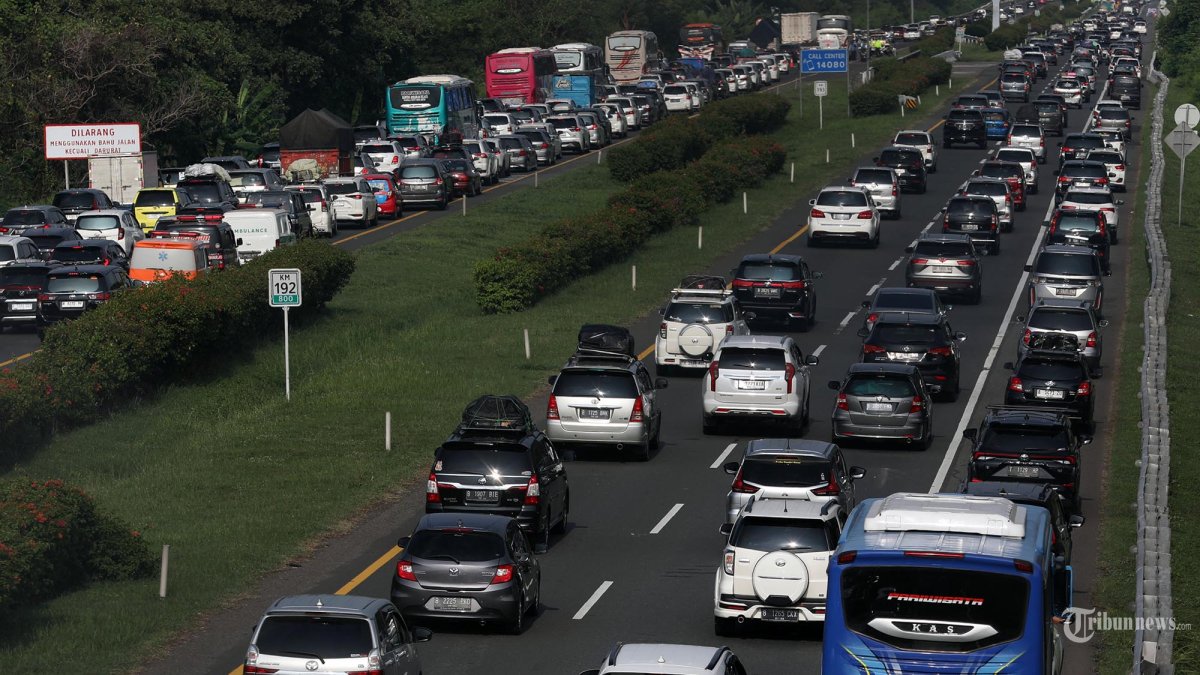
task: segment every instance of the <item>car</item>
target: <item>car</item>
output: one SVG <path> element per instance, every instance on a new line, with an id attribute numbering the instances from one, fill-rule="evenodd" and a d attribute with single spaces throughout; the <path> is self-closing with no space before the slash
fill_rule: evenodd
<path id="1" fill-rule="evenodd" d="M 41 262 L 45 259 L 35 242 L 21 235 L 0 235 L 0 267 L 28 263 Z"/>
<path id="2" fill-rule="evenodd" d="M 46 288 L 49 272 L 59 266 L 58 262 L 37 260 L 0 267 L 0 332 L 7 328 L 28 327 L 37 327 L 39 323 L 39 304 L 38 297 Z"/>
<path id="3" fill-rule="evenodd" d="M 144 188 L 139 190 L 133 204 L 133 215 L 145 233 L 153 230 L 155 222 L 162 217 L 176 215 L 177 210 L 187 205 L 190 200 L 186 192 L 172 188 Z"/>
<path id="4" fill-rule="evenodd" d="M 64 213 L 69 223 L 74 223 L 79 214 L 86 211 L 113 209 L 117 206 L 103 190 L 91 188 L 66 189 L 55 194 L 52 200 L 52 204 Z"/>
<path id="5" fill-rule="evenodd" d="M 662 426 L 662 413 L 657 398 L 657 391 L 668 386 L 666 378 L 652 378 L 646 366 L 631 353 L 632 337 L 625 328 L 588 323 L 581 329 L 579 346 L 557 375 L 548 378 L 551 389 L 547 404 L 546 419 L 547 436 L 560 447 L 568 444 L 598 446 L 615 449 L 619 454 L 626 451 L 640 461 L 648 461 L 652 451 L 658 447 Z M 626 342 L 631 348 L 614 348 L 614 341 Z"/>
<path id="6" fill-rule="evenodd" d="M 901 215 L 900 184 L 899 179 L 894 169 L 886 167 L 859 167 L 848 181 L 851 186 L 866 189 L 878 210 L 885 212 L 893 219 L 899 219 Z"/>
<path id="7" fill-rule="evenodd" d="M 70 265 L 56 267 L 48 271 L 45 289 L 37 296 L 39 321 L 41 326 L 49 326 L 64 320 L 75 318 L 109 301 L 115 295 L 133 286 L 125 268 L 117 265 Z"/>
<path id="8" fill-rule="evenodd" d="M 502 167 L 499 158 L 491 153 L 482 139 L 468 139 L 463 141 L 463 148 L 471 154 L 474 166 L 482 181 L 487 184 L 495 184 L 499 182 Z"/>
<path id="9" fill-rule="evenodd" d="M 855 363 L 850 366 L 843 380 L 829 380 L 828 387 L 837 393 L 831 416 L 831 440 L 835 443 L 843 443 L 849 440 L 899 440 L 922 449 L 928 448 L 933 438 L 932 395 L 940 393 L 940 386 L 928 387 L 917 368 L 911 364 L 889 363 Z"/>
<path id="10" fill-rule="evenodd" d="M 1063 349 L 1029 349 L 1015 362 L 1004 363 L 1004 369 L 1012 371 L 1006 388 L 1004 403 L 1011 406 L 1044 406 L 1068 410 L 1071 417 L 1078 420 L 1084 429 L 1091 429 L 1094 417 L 1093 376 L 1085 358 L 1074 348 L 1073 344 L 1069 344 Z"/>
<path id="11" fill-rule="evenodd" d="M 1103 137 L 1106 147 L 1116 151 L 1125 156 L 1127 140 L 1123 133 L 1114 129 L 1093 129 L 1092 133 L 1096 134 Z"/>
<path id="12" fill-rule="evenodd" d="M 455 431 L 435 450 L 426 490 L 425 513 L 489 513 L 514 518 L 533 543 L 535 552 L 546 552 L 552 530 L 566 533 L 570 504 L 570 490 L 565 466 L 548 436 L 534 424 L 528 408 L 518 397 L 486 395 L 477 399 L 467 406 Z"/>
<path id="13" fill-rule="evenodd" d="M 1090 210 L 1099 211 L 1104 214 L 1104 223 L 1110 243 L 1114 244 L 1118 243 L 1119 211 L 1118 207 L 1125 204 L 1123 200 L 1114 199 L 1112 190 L 1107 187 L 1073 187 L 1066 190 L 1057 208 L 1064 211 L 1075 210 Z"/>
<path id="14" fill-rule="evenodd" d="M 392 173 L 397 170 L 408 155 L 398 142 L 389 140 L 382 141 L 369 142 L 360 146 L 359 151 L 368 154 L 374 163 L 378 173 Z"/>
<path id="15" fill-rule="evenodd" d="M 510 135 L 514 133 L 519 123 L 517 119 L 507 112 L 498 112 L 494 113 L 487 113 L 482 117 L 481 122 L 485 123 L 492 131 L 493 135 Z"/>
<path id="16" fill-rule="evenodd" d="M 482 194 L 482 180 L 476 171 L 472 162 L 462 159 L 441 160 L 445 174 L 448 178 L 452 189 L 451 197 L 463 197 L 476 196 Z"/>
<path id="17" fill-rule="evenodd" d="M 693 101 L 688 89 L 682 85 L 677 85 L 673 84 L 665 87 L 663 92 L 667 107 L 668 112 L 679 112 L 690 113 L 696 110 L 698 106 Z"/>
<path id="18" fill-rule="evenodd" d="M 797 321 L 801 330 L 809 330 L 815 324 L 817 305 L 817 294 L 815 282 L 823 277 L 822 272 L 812 270 L 808 263 L 800 256 L 784 254 L 750 254 L 743 257 L 738 266 L 730 271 L 734 295 L 744 311 L 754 312 L 756 321 L 772 320 L 786 324 Z"/>
<path id="19" fill-rule="evenodd" d="M 1025 272 L 1030 272 L 1028 295 L 1030 307 L 1036 306 L 1039 300 L 1061 299 L 1088 302 L 1096 312 L 1101 311 L 1103 300 L 1103 266 L 1099 256 L 1093 249 L 1087 247 L 1060 245 L 1048 245 L 1041 248 L 1033 264 L 1024 266 Z"/>
<path id="20" fill-rule="evenodd" d="M 945 315 L 935 314 L 882 313 L 870 330 L 860 329 L 858 335 L 863 338 L 861 363 L 895 362 L 912 364 L 918 368 L 927 385 L 939 387 L 943 399 L 955 401 L 960 390 L 960 356 L 958 344 L 966 340 L 966 333 L 954 331 Z"/>
<path id="21" fill-rule="evenodd" d="M 810 247 L 833 241 L 848 241 L 862 243 L 877 249 L 881 239 L 880 216 L 879 211 L 868 189 L 864 187 L 847 186 L 843 187 L 827 187 L 821 190 L 816 198 L 809 200 L 810 208 L 807 225 L 808 230 L 807 243 Z"/>
<path id="22" fill-rule="evenodd" d="M 933 314 L 944 315 L 950 310 L 933 290 L 921 288 L 895 287 L 884 287 L 877 290 L 871 299 L 862 301 L 861 306 L 866 312 L 862 328 L 869 331 L 882 314 L 892 313 Z"/>
<path id="23" fill-rule="evenodd" d="M 253 169 L 233 170 L 229 171 L 229 184 L 241 203 L 245 203 L 247 195 L 254 192 L 269 191 L 282 191 L 283 183 L 278 174 L 272 169 Z"/>
<path id="24" fill-rule="evenodd" d="M 286 212 L 290 232 L 297 237 L 309 237 L 314 236 L 314 229 L 311 216 L 303 197 L 295 192 L 281 189 L 282 190 L 260 191 L 247 193 L 243 208 L 257 208 L 278 209 Z"/>
<path id="25" fill-rule="evenodd" d="M 331 198 L 334 218 L 340 223 L 356 223 L 363 227 L 374 227 L 378 225 L 378 204 L 374 196 L 374 191 L 365 178 L 357 177 L 328 178 L 322 182 Z"/>
<path id="26" fill-rule="evenodd" d="M 843 513 L 848 513 L 856 504 L 854 481 L 865 476 L 865 468 L 847 465 L 847 461 L 840 447 L 835 443 L 812 439 L 790 438 L 767 438 L 749 441 L 740 460 L 727 462 L 722 467 L 724 472 L 734 478 L 726 498 L 725 524 L 733 524 L 752 496 L 757 495 L 766 498 L 782 498 L 793 497 L 816 501 L 837 501 Z"/>
<path id="27" fill-rule="evenodd" d="M 990 140 L 1006 138 L 1011 124 L 1009 114 L 1006 108 L 998 107 L 988 107 L 983 110 L 986 128 L 986 138 Z"/>
<path id="28" fill-rule="evenodd" d="M 1083 356 L 1095 377 L 1102 376 L 1101 361 L 1103 346 L 1103 329 L 1108 325 L 1108 321 L 1100 318 L 1087 301 L 1046 299 L 1038 301 L 1036 305 L 1030 308 L 1028 316 L 1016 316 L 1017 323 L 1025 325 L 1021 337 L 1017 344 L 1018 359 L 1031 350 L 1047 346 L 1064 349 L 1070 347 Z"/>
<path id="29" fill-rule="evenodd" d="M 418 135 L 395 136 L 388 138 L 398 144 L 405 156 L 402 160 L 402 165 L 406 160 L 426 158 L 430 156 L 432 152 L 432 147 L 427 139 L 422 135 Z"/>
<path id="30" fill-rule="evenodd" d="M 875 166 L 891 168 L 895 170 L 902 190 L 924 194 L 927 189 L 927 172 L 922 152 L 918 148 L 902 146 L 890 146 L 884 148 L 874 160 Z"/>
<path id="31" fill-rule="evenodd" d="M 994 159 L 982 161 L 979 168 L 972 172 L 973 176 L 984 178 L 993 178 L 1007 182 L 1012 200 L 1011 207 L 1017 211 L 1022 211 L 1026 210 L 1025 170 L 1022 164 Z"/>
<path id="32" fill-rule="evenodd" d="M 407 620 L 469 621 L 473 624 L 499 624 L 513 634 L 524 632 L 526 617 L 540 612 L 542 571 L 517 520 L 506 516 L 481 513 L 432 513 L 422 516 L 411 535 L 399 539 L 397 545 L 402 549 L 392 578 L 390 599 Z"/>
<path id="33" fill-rule="evenodd" d="M 549 166 L 555 164 L 561 156 L 561 141 L 557 134 L 548 132 L 540 127 L 534 127 L 520 126 L 515 134 L 527 138 L 535 152 L 536 159 L 540 165 Z"/>
<path id="34" fill-rule="evenodd" d="M 217 165 L 227 171 L 251 169 L 252 167 L 248 160 L 243 156 L 239 155 L 233 156 L 212 156 L 201 158 L 201 163 Z"/>
<path id="35" fill-rule="evenodd" d="M 1031 86 L 1030 81 L 1023 73 L 1011 72 L 1006 72 L 1001 75 L 999 84 L 1001 93 L 1005 101 L 1014 100 L 1021 100 L 1027 103 L 1030 99 L 1030 94 Z"/>
<path id="36" fill-rule="evenodd" d="M 366 173 L 376 173 L 378 170 L 371 156 L 362 152 L 356 152 L 352 155 L 353 173 L 353 177 L 358 177 Z"/>
<path id="37" fill-rule="evenodd" d="M 1081 493 L 1080 489 L 1082 448 L 1092 442 L 1092 436 L 1078 433 L 1068 411 L 1050 408 L 995 406 L 988 406 L 988 410 L 978 428 L 965 429 L 962 436 L 972 444 L 967 474 L 967 482 L 996 481 L 1049 484 L 1064 497 L 1073 513 L 1081 513 Z"/>
<path id="38" fill-rule="evenodd" d="M 1088 151 L 1085 157 L 1086 161 L 1093 161 L 1103 163 L 1108 171 L 1109 185 L 1113 191 L 1126 192 L 1126 166 L 1125 155 L 1110 148 Z"/>
<path id="39" fill-rule="evenodd" d="M 193 239 L 204 245 L 209 269 L 222 270 L 239 265 L 238 247 L 243 243 L 221 214 L 193 215 L 185 214 L 180 216 L 159 218 L 148 238 L 171 239 Z"/>
<path id="40" fill-rule="evenodd" d="M 113 265 L 122 267 L 128 270 L 129 263 L 127 254 L 124 248 L 116 242 L 105 239 L 86 239 L 88 240 L 69 241 L 58 244 L 50 253 L 49 261 L 55 262 L 66 265 Z"/>
<path id="41" fill-rule="evenodd" d="M 1060 556 L 1067 565 L 1071 562 L 1073 550 L 1073 530 L 1085 523 L 1085 516 L 1071 513 L 1071 507 L 1054 486 L 1048 483 L 1011 481 L 1001 479 L 972 482 L 963 481 L 961 492 L 968 495 L 983 497 L 1000 497 L 1017 504 L 1037 506 L 1046 509 L 1050 514 L 1052 530 L 1052 548 L 1055 556 Z"/>
<path id="42" fill-rule="evenodd" d="M 298 193 L 303 200 L 308 211 L 314 235 L 318 234 L 333 238 L 337 233 L 336 221 L 333 216 L 330 206 L 330 196 L 323 184 L 317 183 L 306 183 L 302 184 L 285 186 L 285 190 Z"/>
<path id="43" fill-rule="evenodd" d="M 1132 119 L 1128 111 L 1122 108 L 1108 108 L 1099 110 L 1093 126 L 1093 131 L 1108 130 L 1120 132 L 1127 141 L 1131 138 L 1131 131 Z"/>
<path id="44" fill-rule="evenodd" d="M 33 243 L 43 260 L 48 260 L 50 254 L 57 245 L 63 242 L 80 240 L 84 239 L 83 235 L 73 227 L 54 227 L 43 226 L 24 230 L 23 236 Z"/>
<path id="45" fill-rule="evenodd" d="M 1095 251 L 1100 259 L 1102 269 L 1106 274 L 1110 273 L 1110 249 L 1111 243 L 1105 213 L 1097 210 L 1070 209 L 1066 210 L 1059 208 L 1052 213 L 1044 244 L 1060 244 L 1087 247 Z"/>
<path id="46" fill-rule="evenodd" d="M 982 105 L 977 109 L 956 108 L 949 111 L 944 122 L 942 148 L 949 148 L 956 144 L 965 144 L 972 143 L 981 148 L 985 148 L 987 144 L 987 134 L 986 121 L 981 109 L 986 106 Z"/>
<path id="47" fill-rule="evenodd" d="M 446 173 L 441 161 L 432 159 L 408 160 L 399 170 L 399 184 L 402 200 L 405 204 L 423 204 L 435 206 L 444 211 L 450 199 L 450 180 Z"/>
<path id="48" fill-rule="evenodd" d="M 714 629 L 718 636 L 732 636 L 748 621 L 756 623 L 824 622 L 825 612 L 828 562 L 835 548 L 847 515 L 836 501 L 813 501 L 791 498 L 764 498 L 757 494 L 752 496 L 733 524 L 722 525 L 721 532 L 727 536 L 722 564 L 717 569 L 714 593 Z"/>
<path id="49" fill-rule="evenodd" d="M 653 643 L 617 643 L 610 652 L 601 668 L 582 671 L 579 675 L 626 675 L 633 673 L 664 675 L 747 675 L 747 669 L 729 647 L 723 646 L 717 647 Z"/>
<path id="50" fill-rule="evenodd" d="M 993 200 L 996 206 L 1001 232 L 1009 232 L 1013 229 L 1015 202 L 1009 181 L 1002 179 L 979 177 L 971 177 L 959 187 L 959 194 L 965 196 L 982 196 Z"/>
<path id="51" fill-rule="evenodd" d="M 538 165 L 537 154 L 532 144 L 528 138 L 518 135 L 502 135 L 495 138 L 502 148 L 508 155 L 513 168 L 525 172 L 537 170 Z"/>
<path id="52" fill-rule="evenodd" d="M 203 175 L 205 176 L 186 177 L 178 181 L 174 189 L 184 191 L 189 196 L 189 203 L 185 207 L 188 212 L 196 213 L 210 209 L 216 211 L 223 211 L 236 209 L 240 201 L 228 182 L 218 175 Z M 177 209 L 177 214 L 185 209 Z"/>
<path id="53" fill-rule="evenodd" d="M 965 234 L 977 245 L 982 245 L 989 255 L 998 255 L 1000 247 L 999 211 L 995 201 L 990 197 L 974 195 L 958 195 L 951 198 L 943 209 L 943 234 Z"/>
<path id="54" fill-rule="evenodd" d="M 172 232 L 165 236 L 152 236 L 136 244 L 129 258 L 129 275 L 134 284 L 140 286 L 161 282 L 174 277 L 194 279 L 216 268 L 209 262 L 214 252 L 200 232 Z"/>
<path id="55" fill-rule="evenodd" d="M 564 149 L 570 148 L 579 153 L 586 153 L 591 151 L 590 135 L 586 129 L 586 125 L 580 117 L 570 114 L 555 115 L 546 118 L 556 129 Z"/>
<path id="56" fill-rule="evenodd" d="M 1040 124 L 1016 123 L 1011 127 L 1005 141 L 1004 145 L 1014 147 L 1031 149 L 1039 163 L 1046 163 L 1045 134 Z"/>
<path id="57" fill-rule="evenodd" d="M 641 129 L 642 123 L 639 109 L 631 98 L 623 96 L 611 96 L 606 99 L 606 102 L 619 108 L 624 116 L 626 123 L 628 129 L 633 130 Z"/>
<path id="58" fill-rule="evenodd" d="M 956 109 L 981 109 L 989 107 L 991 104 L 986 95 L 980 94 L 960 94 L 951 105 Z"/>
<path id="59" fill-rule="evenodd" d="M 674 289 L 667 304 L 660 310 L 662 321 L 655 342 L 654 356 L 657 375 L 669 375 L 673 369 L 707 369 L 720 342 L 730 335 L 746 335 L 750 333 L 746 313 L 742 311 L 731 289 L 727 289 L 723 277 L 688 277 L 680 287 Z"/>
<path id="60" fill-rule="evenodd" d="M 1065 135 L 1069 122 L 1069 109 L 1063 97 L 1056 94 L 1040 94 L 1032 103 L 1037 111 L 1040 122 L 1046 132 L 1061 137 Z"/>
<path id="61" fill-rule="evenodd" d="M 462 159 L 471 161 L 473 158 L 470 152 L 465 149 L 462 145 L 441 145 L 434 148 L 431 154 L 431 159 L 441 160 L 456 159 Z"/>
<path id="62" fill-rule="evenodd" d="M 422 664 L 416 645 L 430 640 L 433 632 L 423 627 L 409 628 L 396 607 L 388 600 L 351 595 L 298 595 L 279 598 L 267 609 L 254 627 L 241 671 L 245 673 L 305 673 L 319 670 L 323 673 L 377 673 L 381 675 L 396 675 L 421 672 Z"/>
<path id="63" fill-rule="evenodd" d="M 1063 97 L 1067 105 L 1077 108 L 1082 108 L 1083 104 L 1089 101 L 1090 95 L 1083 84 L 1076 77 L 1060 76 L 1056 81 L 1051 91 Z"/>
<path id="64" fill-rule="evenodd" d="M 725 422 L 738 421 L 769 420 L 800 433 L 807 427 L 810 415 L 811 379 L 809 368 L 818 364 L 820 359 L 812 355 L 805 356 L 798 344 L 789 336 L 743 335 L 726 337 L 719 345 L 705 377 L 701 379 L 703 432 L 707 434 L 717 433 Z"/>
<path id="65" fill-rule="evenodd" d="M 630 127 L 627 121 L 622 107 L 615 104 L 605 102 L 596 104 L 595 108 L 605 113 L 605 115 L 612 129 L 613 136 L 621 138 L 627 137 Z"/>
<path id="66" fill-rule="evenodd" d="M 575 111 L 575 115 L 581 119 L 584 124 L 583 128 L 589 134 L 589 141 L 593 147 L 601 148 L 611 144 L 611 132 L 608 125 L 606 115 L 589 108 L 581 108 Z"/>
<path id="67" fill-rule="evenodd" d="M 937 159 L 936 144 L 931 134 L 923 130 L 899 130 L 892 139 L 892 147 L 914 147 L 920 151 L 924 160 L 927 171 L 931 173 L 937 172 Z"/>
<path id="68" fill-rule="evenodd" d="M 933 289 L 940 294 L 961 296 L 972 304 L 978 304 L 981 298 L 983 277 L 982 262 L 972 239 L 967 234 L 950 234 L 922 233 L 914 244 L 905 249 L 910 255 L 905 273 L 906 284 L 911 288 Z"/>
<path id="69" fill-rule="evenodd" d="M 69 227 L 66 215 L 57 207 L 48 205 L 36 205 L 12 208 L 7 211 L 0 223 L 0 235 L 21 235 L 26 229 L 45 227 Z"/>
<path id="70" fill-rule="evenodd" d="M 491 138 L 481 139 L 482 143 L 489 155 L 496 159 L 500 167 L 499 177 L 507 177 L 511 175 L 512 166 L 511 159 L 507 151 L 502 148 L 497 139 Z"/>
<path id="71" fill-rule="evenodd" d="M 1093 150 L 1106 148 L 1105 139 L 1095 133 L 1069 133 L 1060 144 L 1059 164 L 1060 170 L 1067 161 L 1081 159 Z"/>
<path id="72" fill-rule="evenodd" d="M 1109 184 L 1107 167 L 1099 162 L 1084 160 L 1069 160 L 1064 162 L 1058 173 L 1056 184 L 1055 201 L 1058 202 L 1069 190 L 1073 189 L 1093 187 L 1098 188 L 1108 188 Z"/>
<path id="73" fill-rule="evenodd" d="M 378 212 L 382 216 L 389 218 L 403 218 L 403 201 L 393 173 L 364 173 L 361 177 L 368 183 L 373 190 Z M 311 222 L 311 216 L 309 210 L 306 206 L 303 211 L 305 215 L 300 219 L 302 223 L 301 231 L 306 233 L 306 236 L 313 236 L 315 227 Z M 308 220 L 307 228 L 302 227 L 305 216 Z M 299 202 L 303 202 L 302 196 Z"/>
<path id="74" fill-rule="evenodd" d="M 996 149 L 992 156 L 996 160 L 1003 162 L 1015 162 L 1022 168 L 1024 189 L 1027 194 L 1036 194 L 1039 190 L 1038 182 L 1039 178 L 1038 159 L 1032 150 L 1026 147 L 1004 146 Z"/>

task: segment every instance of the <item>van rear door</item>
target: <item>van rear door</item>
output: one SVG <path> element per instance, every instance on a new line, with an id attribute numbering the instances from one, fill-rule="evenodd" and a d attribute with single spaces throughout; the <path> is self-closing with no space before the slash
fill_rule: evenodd
<path id="1" fill-rule="evenodd" d="M 225 213 L 225 219 L 241 242 L 238 246 L 238 258 L 243 263 L 275 248 L 283 242 L 286 233 L 289 244 L 293 237 L 287 225 L 286 213 L 276 209 L 247 209 Z"/>

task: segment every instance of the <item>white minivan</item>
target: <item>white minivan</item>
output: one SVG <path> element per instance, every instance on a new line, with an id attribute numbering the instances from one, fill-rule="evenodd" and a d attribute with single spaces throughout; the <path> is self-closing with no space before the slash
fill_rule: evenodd
<path id="1" fill-rule="evenodd" d="M 238 251 L 239 261 L 243 263 L 283 245 L 290 245 L 296 243 L 296 236 L 291 230 L 287 212 L 280 209 L 240 209 L 224 213 L 225 220 L 234 231 L 239 240 Z"/>

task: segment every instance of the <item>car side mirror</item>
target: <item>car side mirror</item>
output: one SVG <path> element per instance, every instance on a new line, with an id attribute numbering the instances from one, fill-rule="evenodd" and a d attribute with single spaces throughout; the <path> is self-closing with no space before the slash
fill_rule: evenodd
<path id="1" fill-rule="evenodd" d="M 722 467 L 724 472 L 730 475 L 736 475 L 740 468 L 740 463 L 735 461 L 725 463 Z"/>
<path id="2" fill-rule="evenodd" d="M 743 312 L 742 316 L 744 320 L 752 321 L 757 319 L 757 314 L 754 312 Z"/>
<path id="3" fill-rule="evenodd" d="M 664 378 L 657 378 L 654 383 L 655 385 L 655 389 L 659 390 L 667 388 L 669 384 L 668 380 Z"/>
<path id="4" fill-rule="evenodd" d="M 1095 438 L 1089 435 L 1081 435 L 1079 438 L 1081 445 L 1087 445 L 1092 443 Z"/>
<path id="5" fill-rule="evenodd" d="M 402 549 L 407 549 L 411 541 L 411 536 L 405 536 L 398 539 L 397 546 Z"/>
<path id="6" fill-rule="evenodd" d="M 860 306 L 864 309 L 869 309 L 870 307 L 870 301 L 868 300 L 865 300 L 861 301 Z"/>
<path id="7" fill-rule="evenodd" d="M 729 523 L 725 523 L 719 526 L 719 531 L 721 535 L 728 537 L 732 532 L 733 524 Z"/>
<path id="8" fill-rule="evenodd" d="M 1081 527 L 1086 522 L 1086 518 L 1081 515 L 1072 515 L 1069 520 L 1070 527 L 1075 528 Z"/>
<path id="9" fill-rule="evenodd" d="M 1103 276 L 1107 277 L 1112 275 L 1111 269 L 1107 269 L 1103 271 Z"/>
<path id="10" fill-rule="evenodd" d="M 973 442 L 977 439 L 977 429 L 973 428 L 964 429 L 962 433 L 962 437 Z"/>
<path id="11" fill-rule="evenodd" d="M 936 395 L 940 394 L 943 390 L 942 385 L 928 385 L 926 388 L 931 395 Z"/>
<path id="12" fill-rule="evenodd" d="M 810 206 L 815 206 L 816 202 L 816 199 L 810 199 L 808 203 L 809 203 Z"/>
<path id="13" fill-rule="evenodd" d="M 821 279 L 824 277 L 823 272 L 817 271 L 812 273 L 813 277 L 814 280 Z"/>
<path id="14" fill-rule="evenodd" d="M 1006 370 L 1013 370 L 1014 368 L 1014 363 L 1012 362 L 1005 362 L 1003 365 L 1003 369 Z"/>
<path id="15" fill-rule="evenodd" d="M 664 316 L 665 314 L 666 308 L 665 306 L 659 308 L 658 312 L 660 316 Z"/>
<path id="16" fill-rule="evenodd" d="M 1059 141 L 1061 142 L 1057 142 L 1057 146 L 1061 148 L 1062 146 L 1063 148 L 1063 142 Z"/>
<path id="17" fill-rule="evenodd" d="M 959 331 L 954 334 L 955 341 L 962 342 L 967 340 L 967 333 Z"/>
<path id="18" fill-rule="evenodd" d="M 415 643 L 429 642 L 433 636 L 433 631 L 424 627 L 413 627 L 411 630 L 412 641 Z"/>
<path id="19" fill-rule="evenodd" d="M 848 476 L 850 480 L 858 480 L 864 478 L 866 474 L 866 469 L 862 467 L 858 466 L 850 466 L 849 469 L 849 476 Z"/>
<path id="20" fill-rule="evenodd" d="M 1115 201 L 1116 205 L 1123 205 L 1125 204 L 1125 200 L 1119 200 L 1121 199 Z"/>
<path id="21" fill-rule="evenodd" d="M 809 366 L 817 366 L 819 363 L 819 357 L 811 354 L 805 357 L 804 361 L 804 365 Z"/>
<path id="22" fill-rule="evenodd" d="M 1028 272 L 1032 272 L 1032 265 L 1027 264 L 1023 266 L 1023 271 Z"/>
<path id="23" fill-rule="evenodd" d="M 827 383 L 829 389 L 836 391 L 840 390 L 841 385 L 840 381 L 836 380 L 829 380 Z"/>
<path id="24" fill-rule="evenodd" d="M 548 384 L 552 386 L 556 383 L 558 375 L 550 375 L 552 376 L 548 376 L 547 380 Z"/>
<path id="25" fill-rule="evenodd" d="M 870 335 L 868 329 L 864 328 L 860 328 L 856 333 L 858 337 L 862 338 L 866 338 Z"/>
<path id="26" fill-rule="evenodd" d="M 1106 328 L 1109 324 L 1109 320 L 1105 319 L 1100 319 L 1102 320 L 1099 320 L 1097 325 L 1102 328 Z"/>

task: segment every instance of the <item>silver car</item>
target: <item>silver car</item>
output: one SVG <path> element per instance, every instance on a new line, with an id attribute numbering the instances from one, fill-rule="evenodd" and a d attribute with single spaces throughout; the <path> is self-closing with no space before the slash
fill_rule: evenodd
<path id="1" fill-rule="evenodd" d="M 621 111 L 625 119 L 627 129 L 639 129 L 642 124 L 640 110 L 634 101 L 627 97 L 610 96 L 606 99 L 606 103 L 618 107 Z"/>
<path id="2" fill-rule="evenodd" d="M 1006 142 L 1007 146 L 1029 149 L 1033 152 L 1039 163 L 1045 163 L 1046 157 L 1045 133 L 1039 124 L 1026 124 L 1018 123 L 1011 126 Z"/>
<path id="3" fill-rule="evenodd" d="M 1103 348 L 1102 329 L 1108 325 L 1108 320 L 1099 319 L 1088 302 L 1050 299 L 1040 301 L 1032 307 L 1027 317 L 1017 317 L 1024 325 L 1022 337 L 1018 342 L 1018 360 L 1033 348 L 1045 348 L 1045 344 L 1041 338 L 1049 334 L 1072 334 L 1076 347 L 1094 371 L 1099 368 Z"/>
<path id="4" fill-rule="evenodd" d="M 851 365 L 843 381 L 831 380 L 827 386 L 838 393 L 831 416 L 833 442 L 849 439 L 878 439 L 903 441 L 923 449 L 928 448 L 933 438 L 932 395 L 940 393 L 940 387 L 925 385 L 920 372 L 914 365 L 902 363 L 859 363 Z"/>
<path id="5" fill-rule="evenodd" d="M 746 669 L 729 647 L 722 646 L 718 647 L 675 644 L 626 643 L 618 642 L 608 655 L 601 667 L 582 671 L 579 675 L 623 675 L 633 672 L 660 675 L 746 675 Z"/>
<path id="6" fill-rule="evenodd" d="M 1098 255 L 1093 249 L 1087 247 L 1063 245 L 1043 246 L 1034 263 L 1023 268 L 1030 274 L 1028 297 L 1031 308 L 1036 306 L 1040 300 L 1061 299 L 1088 302 L 1096 312 L 1100 312 L 1103 300 L 1103 279 L 1102 264 Z"/>
<path id="7" fill-rule="evenodd" d="M 809 367 L 818 365 L 818 357 L 811 355 L 806 357 L 792 338 L 784 336 L 744 335 L 727 337 L 720 343 L 705 377 L 701 380 L 703 427 L 704 433 L 715 433 L 722 422 L 738 420 L 764 420 L 780 422 L 799 433 L 805 428 L 809 419 L 811 384 Z"/>
<path id="8" fill-rule="evenodd" d="M 590 136 L 583 121 L 575 115 L 554 115 L 547 119 L 556 129 L 564 149 L 569 148 L 579 153 L 588 153 L 591 148 Z"/>
<path id="9" fill-rule="evenodd" d="M 536 169 L 538 165 L 538 159 L 536 151 L 529 139 L 523 136 L 515 135 L 501 135 L 496 138 L 500 146 L 509 157 L 512 168 L 528 172 Z"/>
<path id="10" fill-rule="evenodd" d="M 880 212 L 886 212 L 892 219 L 899 219 L 901 215 L 900 190 L 899 179 L 894 169 L 886 167 L 860 167 L 850 179 L 850 185 L 867 189 Z"/>
<path id="11" fill-rule="evenodd" d="M 735 477 L 727 497 L 725 523 L 733 523 L 742 509 L 755 494 L 762 498 L 795 499 L 808 499 L 814 501 L 837 501 L 847 513 L 856 503 L 853 482 L 866 474 L 862 467 L 848 466 L 839 446 L 832 442 L 794 438 L 770 438 L 750 441 L 741 460 L 725 463 L 722 470 Z"/>
<path id="12" fill-rule="evenodd" d="M 1027 147 L 1018 147 L 1006 146 L 997 149 L 992 157 L 997 160 L 1017 163 L 1021 165 L 1024 172 L 1024 182 L 1027 194 L 1035 194 L 1039 191 L 1038 184 L 1039 175 L 1038 166 L 1039 161 L 1034 151 Z"/>
<path id="13" fill-rule="evenodd" d="M 534 149 L 539 165 L 551 165 L 557 162 L 561 155 L 561 141 L 556 133 L 550 134 L 540 127 L 522 126 L 517 129 L 516 135 L 523 136 L 529 140 Z"/>

